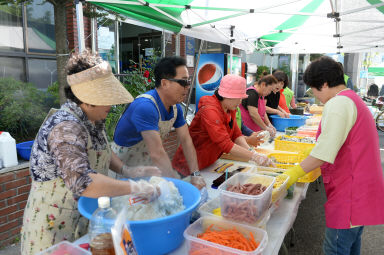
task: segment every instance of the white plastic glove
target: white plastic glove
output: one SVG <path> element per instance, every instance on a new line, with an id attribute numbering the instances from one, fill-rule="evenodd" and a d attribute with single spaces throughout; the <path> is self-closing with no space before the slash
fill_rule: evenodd
<path id="1" fill-rule="evenodd" d="M 134 178 L 152 176 L 161 176 L 161 172 L 160 169 L 154 166 L 142 166 L 130 167 L 126 165 L 123 165 L 122 170 L 122 175 L 129 178 Z"/>
<path id="2" fill-rule="evenodd" d="M 147 181 L 141 180 L 137 182 L 130 180 L 128 180 L 131 190 L 131 194 L 140 198 L 143 198 L 148 202 L 152 201 L 160 196 L 160 188 L 151 184 Z"/>
<path id="3" fill-rule="evenodd" d="M 269 159 L 266 155 L 253 152 L 253 153 L 252 157 L 250 161 L 251 161 L 255 163 L 260 166 L 271 166 L 275 167 L 275 165 L 270 158 Z"/>
<path id="4" fill-rule="evenodd" d="M 206 183 L 203 177 L 201 176 L 191 176 L 191 184 L 193 185 L 200 190 L 205 187 L 206 187 Z"/>
<path id="5" fill-rule="evenodd" d="M 276 131 L 273 126 L 268 126 L 266 129 L 266 131 L 268 131 L 271 138 L 275 138 L 274 137 L 276 133 Z"/>

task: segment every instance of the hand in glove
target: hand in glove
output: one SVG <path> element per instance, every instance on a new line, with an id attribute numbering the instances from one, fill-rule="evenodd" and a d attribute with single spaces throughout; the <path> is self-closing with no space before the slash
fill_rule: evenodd
<path id="1" fill-rule="evenodd" d="M 131 190 L 131 195 L 138 196 L 136 197 L 144 198 L 148 202 L 152 201 L 160 196 L 160 188 L 151 184 L 147 181 L 141 180 L 139 182 L 131 181 L 133 180 L 128 180 Z"/>
<path id="2" fill-rule="evenodd" d="M 183 181 L 191 183 L 191 184 L 200 190 L 206 186 L 206 184 L 204 178 L 201 176 L 188 176 L 182 179 Z"/>
<path id="3" fill-rule="evenodd" d="M 271 125 L 266 128 L 266 129 L 269 133 L 271 138 L 275 137 L 276 131 L 276 129 Z"/>
<path id="4" fill-rule="evenodd" d="M 191 176 L 191 184 L 193 185 L 200 190 L 205 187 L 206 187 L 206 184 L 204 178 L 201 176 Z"/>
<path id="5" fill-rule="evenodd" d="M 270 158 L 263 154 L 261 154 L 254 152 L 250 161 L 251 161 L 255 163 L 260 166 L 271 166 L 275 167 L 275 165 Z"/>
<path id="6" fill-rule="evenodd" d="M 295 166 L 286 170 L 283 174 L 285 174 L 289 176 L 290 177 L 287 184 L 287 189 L 292 185 L 297 182 L 298 179 L 306 174 L 306 173 L 299 164 Z"/>
<path id="7" fill-rule="evenodd" d="M 259 132 L 253 132 L 250 136 L 246 137 L 245 138 L 245 139 L 248 144 L 252 146 L 257 147 L 264 142 L 264 137 L 259 135 L 260 134 L 260 130 Z"/>
<path id="8" fill-rule="evenodd" d="M 123 165 L 122 170 L 122 175 L 129 178 L 134 178 L 150 176 L 161 176 L 161 172 L 159 168 L 152 166 L 142 166 L 130 167 L 126 165 Z"/>

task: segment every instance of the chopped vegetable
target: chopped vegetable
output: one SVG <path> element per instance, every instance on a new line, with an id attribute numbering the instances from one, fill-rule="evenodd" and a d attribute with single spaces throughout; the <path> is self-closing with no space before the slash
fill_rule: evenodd
<path id="1" fill-rule="evenodd" d="M 211 242 L 237 249 L 244 251 L 254 251 L 260 245 L 256 241 L 251 231 L 249 234 L 249 238 L 247 238 L 235 228 L 230 229 L 226 229 L 212 230 L 213 224 L 207 228 L 205 232 L 197 235 L 198 238 Z M 198 245 L 194 244 L 191 248 L 189 255 L 208 255 L 212 254 L 217 255 L 221 254 L 219 250 L 215 248 L 208 247 L 204 245 Z"/>

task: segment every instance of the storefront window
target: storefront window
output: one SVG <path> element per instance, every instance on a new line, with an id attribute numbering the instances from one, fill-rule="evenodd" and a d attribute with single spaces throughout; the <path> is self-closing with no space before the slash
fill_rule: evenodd
<path id="1" fill-rule="evenodd" d="M 0 78 L 3 78 L 12 77 L 17 80 L 25 81 L 26 80 L 25 75 L 25 68 L 24 59 L 20 58 L 6 57 L 0 57 Z"/>
<path id="2" fill-rule="evenodd" d="M 56 60 L 38 59 L 29 59 L 28 61 L 29 73 L 29 82 L 30 82 L 40 89 L 47 89 L 49 85 L 51 85 L 53 82 L 57 81 L 57 69 Z"/>
<path id="3" fill-rule="evenodd" d="M 100 26 L 98 29 L 97 33 L 98 47 L 98 51 L 100 55 L 104 60 L 109 62 L 111 66 L 114 73 L 116 73 L 117 69 L 116 67 L 115 48 L 115 26 L 113 22 L 111 25 L 107 26 Z"/>
<path id="4" fill-rule="evenodd" d="M 49 53 L 55 53 L 56 49 L 55 37 L 54 22 L 54 10 L 52 4 L 42 0 L 34 0 L 31 4 L 27 5 L 27 39 L 29 50 L 30 52 Z"/>
<path id="5" fill-rule="evenodd" d="M 9 5 L 0 5 L 0 33 L 1 37 L 0 44 L 0 51 L 24 51 L 23 33 L 22 18 L 22 9 L 21 5 L 7 4 Z"/>

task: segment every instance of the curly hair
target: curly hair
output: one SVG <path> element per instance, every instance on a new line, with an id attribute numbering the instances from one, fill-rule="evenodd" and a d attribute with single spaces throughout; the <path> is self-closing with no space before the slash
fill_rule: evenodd
<path id="1" fill-rule="evenodd" d="M 89 49 L 85 49 L 84 51 L 80 53 L 78 52 L 72 53 L 66 65 L 67 75 L 75 74 L 93 67 L 103 62 L 103 59 L 97 54 L 99 53 L 94 53 Z M 83 102 L 76 97 L 73 93 L 70 87 L 65 87 L 64 89 L 67 100 L 68 99 L 74 102 L 78 105 L 81 105 Z"/>
<path id="2" fill-rule="evenodd" d="M 326 82 L 329 88 L 337 86 L 343 84 L 345 85 L 344 74 L 342 67 L 336 61 L 331 58 L 326 56 L 323 56 L 318 59 L 312 62 L 306 69 L 303 76 L 304 83 L 313 88 L 315 88 L 320 91 L 322 87 Z"/>
<path id="3" fill-rule="evenodd" d="M 75 74 L 88 69 L 97 65 L 103 62 L 103 59 L 97 54 L 99 53 L 92 53 L 91 49 L 87 49 L 83 51 L 79 53 L 79 52 L 72 53 L 66 65 L 67 75 Z"/>

